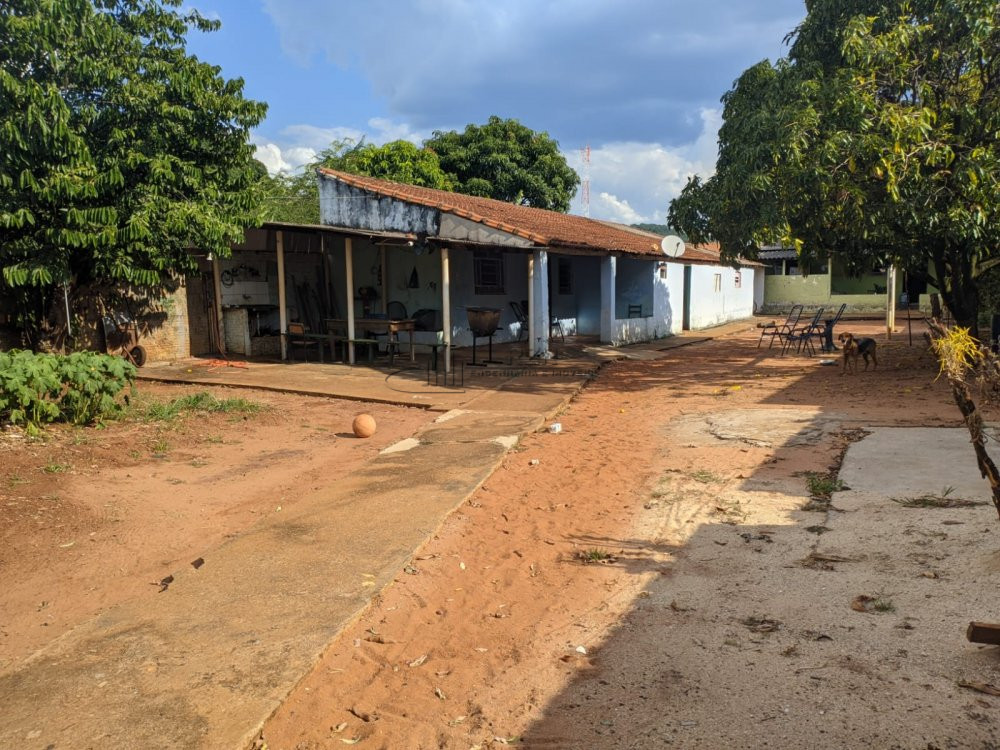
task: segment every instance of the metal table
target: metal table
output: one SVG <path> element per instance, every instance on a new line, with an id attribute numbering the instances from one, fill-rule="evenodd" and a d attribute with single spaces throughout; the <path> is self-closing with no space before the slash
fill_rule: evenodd
<path id="1" fill-rule="evenodd" d="M 410 319 L 359 318 L 355 318 L 355 333 L 358 329 L 378 331 L 384 330 L 388 334 L 390 347 L 398 343 L 398 333 L 404 331 L 409 333 L 409 349 L 411 362 L 415 362 L 415 352 L 413 336 L 415 329 L 416 319 Z M 344 319 L 325 319 L 328 331 L 335 329 L 347 329 L 348 321 Z"/>

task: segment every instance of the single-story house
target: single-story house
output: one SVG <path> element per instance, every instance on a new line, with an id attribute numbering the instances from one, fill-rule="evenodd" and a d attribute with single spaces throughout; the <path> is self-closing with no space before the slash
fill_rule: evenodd
<path id="1" fill-rule="evenodd" d="M 885 268 L 873 268 L 861 274 L 848 273 L 841 260 L 833 257 L 810 267 L 802 267 L 795 249 L 768 246 L 759 251 L 758 258 L 764 266 L 763 310 L 770 312 L 787 308 L 793 304 L 803 304 L 808 308 L 821 306 L 835 308 L 846 303 L 848 312 L 885 313 L 888 299 L 900 305 L 905 291 L 909 300 L 915 301 L 926 292 L 926 285 L 910 279 L 909 287 L 905 286 L 904 274 Z M 893 286 L 891 297 L 888 290 L 891 282 Z"/>
<path id="2" fill-rule="evenodd" d="M 491 308 L 501 314 L 494 342 L 525 341 L 532 356 L 549 357 L 551 337 L 586 336 L 613 345 L 645 341 L 752 316 L 763 285 L 760 263 L 722 264 L 717 246 L 685 246 L 680 257 L 669 257 L 660 249 L 661 236 L 623 225 L 487 199 L 319 169 L 321 225 L 296 225 L 272 222 L 250 230 L 228 258 L 200 258 L 201 276 L 186 280 L 166 304 L 170 311 L 162 330 L 147 331 L 147 340 L 167 342 L 149 347 L 152 360 L 222 352 L 252 356 L 286 357 L 288 323 L 296 321 L 321 332 L 330 318 L 341 321 L 349 339 L 363 337 L 356 321 L 383 316 L 416 320 L 415 343 L 440 345 L 449 364 L 451 349 L 473 344 L 467 308 Z"/>

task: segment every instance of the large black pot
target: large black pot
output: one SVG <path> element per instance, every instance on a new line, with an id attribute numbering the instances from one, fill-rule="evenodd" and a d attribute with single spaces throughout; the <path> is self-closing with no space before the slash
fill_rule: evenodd
<path id="1" fill-rule="evenodd" d="M 467 315 L 470 328 L 474 336 L 485 337 L 492 336 L 499 327 L 501 314 L 501 310 L 497 308 L 477 307 L 466 307 Z"/>

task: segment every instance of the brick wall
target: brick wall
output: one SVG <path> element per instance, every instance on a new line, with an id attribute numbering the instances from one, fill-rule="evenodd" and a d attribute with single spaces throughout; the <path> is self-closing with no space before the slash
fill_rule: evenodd
<path id="1" fill-rule="evenodd" d="M 190 356 L 190 347 L 188 327 L 188 285 L 186 279 L 181 278 L 170 282 L 165 295 L 151 304 L 151 309 L 139 318 L 140 343 L 146 349 L 148 361 L 168 361 Z"/>
<path id="2" fill-rule="evenodd" d="M 165 296 L 154 302 L 149 312 L 140 318 L 141 344 L 146 349 L 148 361 L 166 361 L 213 353 L 209 330 L 211 318 L 212 292 L 212 280 L 209 266 L 208 274 L 201 274 L 176 280 L 170 283 Z"/>

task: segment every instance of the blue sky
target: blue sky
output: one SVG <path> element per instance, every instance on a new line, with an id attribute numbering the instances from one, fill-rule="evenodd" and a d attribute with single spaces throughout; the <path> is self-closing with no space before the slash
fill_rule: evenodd
<path id="1" fill-rule="evenodd" d="M 269 103 L 269 116 L 253 135 L 259 157 L 272 170 L 295 170 L 335 138 L 364 138 L 379 143 L 401 137 L 418 142 L 436 130 L 462 129 L 469 122 L 484 122 L 491 114 L 513 118 L 555 137 L 571 165 L 582 172 L 582 148 L 591 145 L 591 216 L 620 221 L 663 221 L 668 203 L 693 172 L 708 176 L 714 168 L 721 96 L 747 66 L 784 54 L 783 38 L 804 16 L 803 0 L 243 0 L 196 0 L 193 4 L 202 14 L 222 20 L 221 31 L 190 36 L 189 51 L 222 67 L 225 76 L 245 79 L 247 96 Z M 583 212 L 578 197 L 572 212 Z"/>

